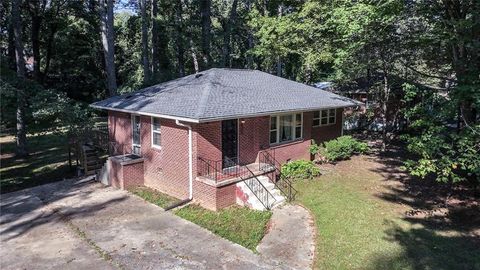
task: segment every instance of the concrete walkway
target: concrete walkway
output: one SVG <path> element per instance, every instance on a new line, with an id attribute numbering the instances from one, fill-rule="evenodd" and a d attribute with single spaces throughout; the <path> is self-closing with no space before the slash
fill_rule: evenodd
<path id="1" fill-rule="evenodd" d="M 300 206 L 287 204 L 279 208 L 275 208 L 270 223 L 269 231 L 257 248 L 257 250 L 262 256 L 267 257 L 295 269 L 312 269 L 315 247 L 314 237 L 315 235 L 315 229 L 313 219 L 309 212 L 304 208 Z"/>
<path id="2" fill-rule="evenodd" d="M 91 181 L 79 181 L 67 180 L 1 196 L 0 245 L 0 269 L 7 269 L 290 269 L 282 260 L 272 260 L 265 256 L 258 255 L 245 248 L 221 238 L 198 226 L 176 216 L 123 191 L 103 186 Z"/>

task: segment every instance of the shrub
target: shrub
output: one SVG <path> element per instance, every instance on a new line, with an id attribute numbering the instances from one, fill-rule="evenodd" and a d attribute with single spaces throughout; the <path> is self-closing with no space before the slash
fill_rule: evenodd
<path id="1" fill-rule="evenodd" d="M 358 154 L 364 153 L 369 149 L 366 143 L 358 141 L 350 136 L 341 136 L 339 138 L 325 142 L 323 147 L 318 152 L 328 161 L 334 161 L 347 159 L 353 155 Z"/>
<path id="2" fill-rule="evenodd" d="M 281 171 L 282 175 L 289 178 L 298 179 L 311 179 L 316 176 L 320 175 L 320 171 L 319 169 L 313 162 L 304 160 L 296 160 L 298 161 L 293 161 L 286 164 L 282 166 Z"/>

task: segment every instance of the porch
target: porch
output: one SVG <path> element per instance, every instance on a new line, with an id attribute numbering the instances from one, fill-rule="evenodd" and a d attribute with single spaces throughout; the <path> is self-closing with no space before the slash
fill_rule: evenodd
<path id="1" fill-rule="evenodd" d="M 258 162 L 242 165 L 231 160 L 226 161 L 220 160 L 215 161 L 200 157 L 198 157 L 197 168 L 197 180 L 205 183 L 211 186 L 220 187 L 235 183 L 266 174 L 275 172 L 276 167 L 271 164 L 260 161 Z"/>

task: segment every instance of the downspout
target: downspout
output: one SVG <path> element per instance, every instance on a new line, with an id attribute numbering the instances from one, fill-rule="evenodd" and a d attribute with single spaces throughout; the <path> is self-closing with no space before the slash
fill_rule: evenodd
<path id="1" fill-rule="evenodd" d="M 176 124 L 179 126 L 188 128 L 188 141 L 189 163 L 189 196 L 188 201 L 192 200 L 193 198 L 193 148 L 192 129 L 191 125 L 183 124 L 182 122 L 181 124 L 179 120 L 176 120 Z"/>

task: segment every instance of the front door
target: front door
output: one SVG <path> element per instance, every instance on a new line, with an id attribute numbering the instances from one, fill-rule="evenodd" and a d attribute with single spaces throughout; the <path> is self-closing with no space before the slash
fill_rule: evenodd
<path id="1" fill-rule="evenodd" d="M 222 168 L 226 168 L 234 166 L 238 162 L 237 157 L 238 159 L 238 122 L 236 118 L 232 120 L 226 120 L 222 121 Z"/>

